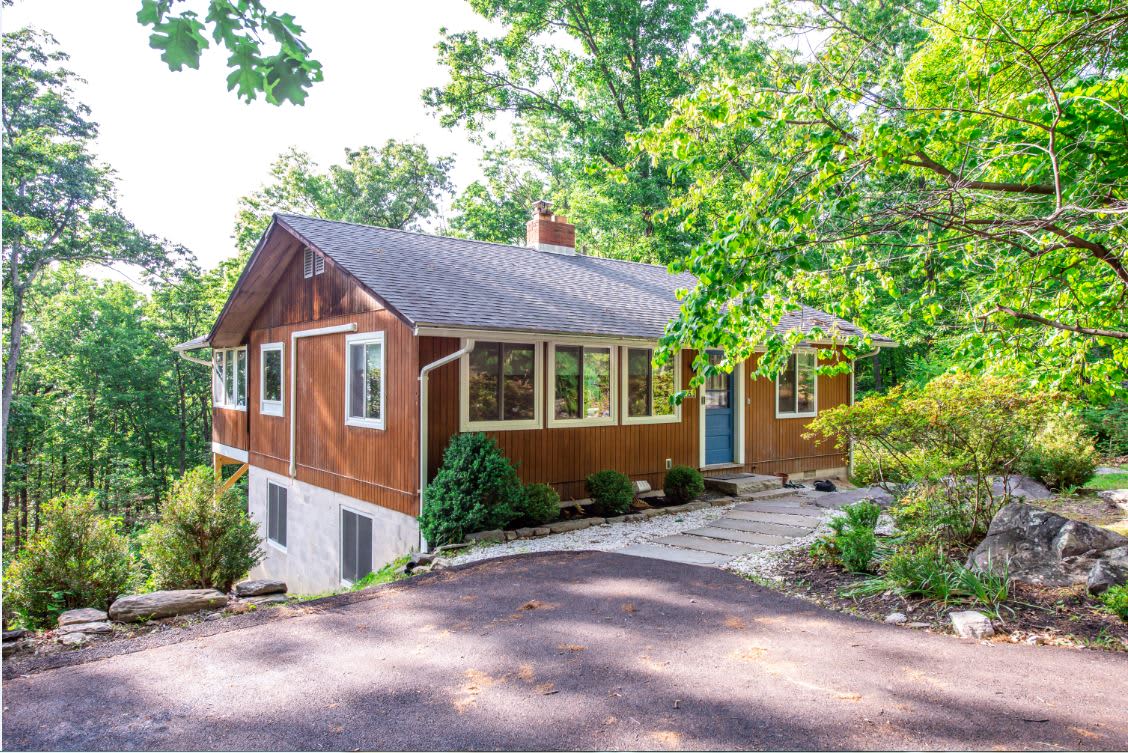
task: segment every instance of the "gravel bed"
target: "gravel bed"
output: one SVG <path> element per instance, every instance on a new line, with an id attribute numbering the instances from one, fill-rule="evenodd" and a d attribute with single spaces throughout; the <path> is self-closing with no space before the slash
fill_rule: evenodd
<path id="1" fill-rule="evenodd" d="M 530 539 L 476 547 L 464 553 L 445 559 L 452 565 L 459 565 L 481 560 L 532 552 L 569 551 L 580 550 L 613 551 L 633 544 L 649 542 L 652 538 L 679 533 L 704 526 L 723 517 L 733 509 L 738 500 L 731 504 L 719 507 L 710 507 L 691 512 L 661 515 L 643 521 L 605 524 L 580 530 Z"/>

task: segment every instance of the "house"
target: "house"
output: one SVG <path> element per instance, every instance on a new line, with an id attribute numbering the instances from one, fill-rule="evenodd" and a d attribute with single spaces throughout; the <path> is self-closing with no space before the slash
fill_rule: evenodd
<path id="1" fill-rule="evenodd" d="M 481 431 L 493 437 L 525 482 L 548 482 L 566 499 L 584 497 L 584 478 L 598 470 L 612 468 L 659 488 L 670 465 L 689 464 L 711 474 L 744 470 L 810 477 L 844 472 L 846 456 L 802 438 L 809 417 L 852 399 L 852 375 L 815 375 L 816 351 L 799 350 L 778 379 L 750 378 L 754 363 L 739 365 L 732 374 L 710 377 L 697 398 L 673 408 L 667 398 L 690 380 L 691 352 L 660 369 L 652 364 L 654 345 L 678 307 L 674 291 L 692 284 L 692 277 L 670 275 L 664 267 L 576 254 L 574 227 L 538 202 L 525 248 L 449 238 L 276 213 L 209 334 L 178 347 L 182 352 L 211 347 L 214 376 L 213 450 L 217 468 L 235 463 L 249 475 L 249 511 L 262 528 L 267 555 L 255 575 L 284 578 L 295 592 L 319 591 L 357 580 L 379 565 L 422 545 L 417 523 L 422 487 L 434 475 L 450 438 L 458 432 Z M 859 332 L 851 323 L 805 308 L 782 326 Z"/>

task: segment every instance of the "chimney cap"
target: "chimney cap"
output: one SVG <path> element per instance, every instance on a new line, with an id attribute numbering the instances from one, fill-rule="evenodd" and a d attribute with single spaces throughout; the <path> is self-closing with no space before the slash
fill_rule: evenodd
<path id="1" fill-rule="evenodd" d="M 533 205 L 534 211 L 534 216 L 548 216 L 552 214 L 551 210 L 552 208 L 552 202 L 547 200 L 542 199 L 540 200 L 536 200 Z"/>

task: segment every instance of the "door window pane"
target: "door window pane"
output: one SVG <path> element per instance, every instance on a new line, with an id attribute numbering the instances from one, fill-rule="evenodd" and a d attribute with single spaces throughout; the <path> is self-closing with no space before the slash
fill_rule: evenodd
<path id="1" fill-rule="evenodd" d="M 705 407 L 720 408 L 729 408 L 729 387 L 731 375 L 724 373 L 718 373 L 705 378 Z M 710 363 L 714 365 L 719 364 L 723 359 L 723 353 L 710 352 L 708 356 Z"/>
<path id="2" fill-rule="evenodd" d="M 282 384 L 283 379 L 282 370 L 282 353 L 280 349 L 275 348 L 262 351 L 263 365 L 263 400 L 275 402 L 281 402 L 283 389 Z"/>

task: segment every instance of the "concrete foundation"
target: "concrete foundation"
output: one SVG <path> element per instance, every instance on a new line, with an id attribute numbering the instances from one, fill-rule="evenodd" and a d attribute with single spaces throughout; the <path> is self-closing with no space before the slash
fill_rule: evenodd
<path id="1" fill-rule="evenodd" d="M 341 587 L 341 510 L 346 509 L 373 519 L 373 570 L 394 559 L 419 548 L 419 532 L 417 520 L 413 517 L 253 466 L 249 470 L 249 511 L 263 538 L 264 560 L 251 571 L 250 577 L 285 580 L 290 593 L 299 594 L 319 593 Z M 281 547 L 267 539 L 268 482 L 287 488 L 286 548 Z"/>

